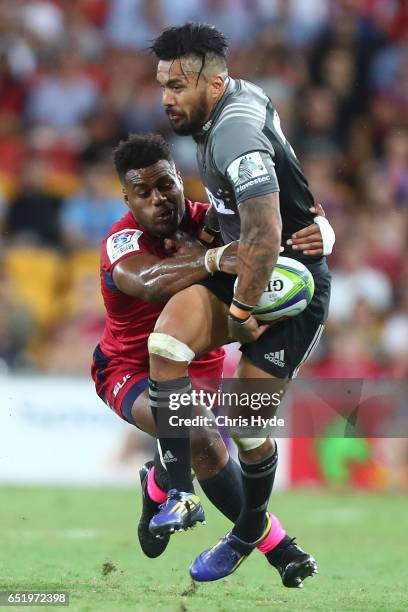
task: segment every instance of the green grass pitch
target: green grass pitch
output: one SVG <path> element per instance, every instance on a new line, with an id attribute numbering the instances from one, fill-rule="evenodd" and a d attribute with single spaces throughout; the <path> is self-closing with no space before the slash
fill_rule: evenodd
<path id="1" fill-rule="evenodd" d="M 65 589 L 71 594 L 70 611 L 197 611 L 201 612 L 247 610 L 312 611 L 408 611 L 408 517 L 406 496 L 348 493 L 336 494 L 313 491 L 296 491 L 274 495 L 272 505 L 291 535 L 296 535 L 301 545 L 317 557 L 320 575 L 306 581 L 304 590 L 290 590 L 283 587 L 276 572 L 257 551 L 229 578 L 216 583 L 193 585 L 188 574 L 189 564 L 200 551 L 212 544 L 228 530 L 228 524 L 206 500 L 207 525 L 174 536 L 165 554 L 155 561 L 144 558 L 138 547 L 136 529 L 140 506 L 139 492 L 119 489 L 33 488 L 0 487 L 0 590 Z"/>

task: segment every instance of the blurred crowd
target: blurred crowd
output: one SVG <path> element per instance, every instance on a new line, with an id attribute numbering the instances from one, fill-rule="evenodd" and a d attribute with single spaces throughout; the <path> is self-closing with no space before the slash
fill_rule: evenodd
<path id="1" fill-rule="evenodd" d="M 98 246 L 110 225 L 125 212 L 112 165 L 112 147 L 130 132 L 160 131 L 171 141 L 176 162 L 184 175 L 187 195 L 194 199 L 205 198 L 196 170 L 193 140 L 171 135 L 155 80 L 155 63 L 147 50 L 150 40 L 168 25 L 191 20 L 207 21 L 221 28 L 230 40 L 229 64 L 231 76 L 245 78 L 263 86 L 280 113 L 283 128 L 302 163 L 316 200 L 322 203 L 338 237 L 330 262 L 333 275 L 333 295 L 327 334 L 304 373 L 333 377 L 407 377 L 408 365 L 408 2 L 402 0 L 152 0 L 0 0 L 0 369 L 45 371 L 88 374 L 92 348 L 97 342 L 105 319 L 99 293 Z"/>

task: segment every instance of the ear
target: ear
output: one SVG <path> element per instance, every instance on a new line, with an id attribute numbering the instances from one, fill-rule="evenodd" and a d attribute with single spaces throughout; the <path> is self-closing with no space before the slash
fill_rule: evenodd
<path id="1" fill-rule="evenodd" d="M 129 207 L 129 202 L 127 193 L 126 192 L 125 187 L 122 187 L 122 192 L 124 201 L 127 207 L 128 205 Z"/>
<path id="2" fill-rule="evenodd" d="M 219 97 L 224 91 L 225 85 L 225 81 L 222 75 L 217 75 L 212 78 L 211 83 L 214 96 L 215 97 Z"/>

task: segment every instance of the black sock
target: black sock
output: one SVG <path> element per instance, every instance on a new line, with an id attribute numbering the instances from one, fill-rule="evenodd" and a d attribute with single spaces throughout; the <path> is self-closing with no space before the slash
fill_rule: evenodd
<path id="1" fill-rule="evenodd" d="M 225 466 L 214 476 L 208 479 L 199 482 L 203 490 L 207 497 L 217 509 L 223 513 L 227 518 L 233 522 L 237 520 L 243 506 L 244 497 L 241 470 L 237 462 L 230 457 Z"/>
<path id="2" fill-rule="evenodd" d="M 194 492 L 191 477 L 191 450 L 189 432 L 188 427 L 172 427 L 169 423 L 170 417 L 176 415 L 180 418 L 190 418 L 192 409 L 191 404 L 187 406 L 181 406 L 175 411 L 170 409 L 170 396 L 178 394 L 187 394 L 191 392 L 191 384 L 189 376 L 166 381 L 155 381 L 149 378 L 149 397 L 152 413 L 155 420 L 158 432 L 158 437 L 162 455 L 169 477 L 171 488 L 186 492 Z"/>
<path id="3" fill-rule="evenodd" d="M 162 490 L 167 492 L 170 488 L 170 481 L 168 473 L 166 469 L 161 462 L 160 453 L 156 450 L 153 461 L 155 470 L 154 471 L 154 479 L 156 483 Z"/>
<path id="4" fill-rule="evenodd" d="M 270 563 L 275 566 L 277 564 L 282 561 L 282 556 L 285 552 L 286 547 L 293 543 L 293 539 L 286 534 L 275 548 L 265 554 L 265 556 Z"/>
<path id="5" fill-rule="evenodd" d="M 257 464 L 247 464 L 240 460 L 244 494 L 244 503 L 239 517 L 232 531 L 233 534 L 246 542 L 254 542 L 261 537 L 266 521 L 266 514 L 268 502 L 271 494 L 274 482 L 278 458 L 277 447 L 273 453 Z"/>

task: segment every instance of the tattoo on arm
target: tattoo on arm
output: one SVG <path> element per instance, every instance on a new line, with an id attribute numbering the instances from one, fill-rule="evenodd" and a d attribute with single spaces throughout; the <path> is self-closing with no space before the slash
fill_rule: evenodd
<path id="1" fill-rule="evenodd" d="M 238 271 L 239 283 L 235 294 L 237 299 L 247 304 L 256 305 L 269 279 L 279 254 L 282 224 L 279 207 L 279 196 L 277 192 L 248 200 L 241 204 L 240 208 L 241 224 L 241 232 L 238 250 Z"/>

